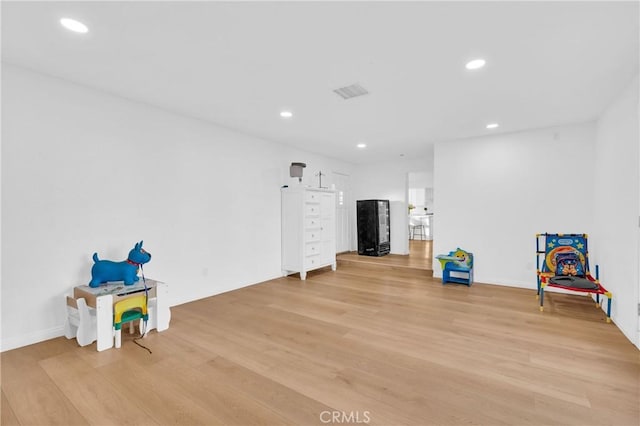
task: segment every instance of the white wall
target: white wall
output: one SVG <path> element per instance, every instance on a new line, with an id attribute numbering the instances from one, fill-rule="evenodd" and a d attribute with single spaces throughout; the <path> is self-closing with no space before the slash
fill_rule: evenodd
<path id="1" fill-rule="evenodd" d="M 432 169 L 429 171 L 425 171 L 413 172 L 409 173 L 408 182 L 409 188 L 425 188 L 433 186 L 433 171 Z"/>
<path id="2" fill-rule="evenodd" d="M 331 185 L 331 171 L 351 174 L 351 165 L 248 136 L 216 126 L 3 64 L 2 83 L 2 350 L 6 350 L 61 335 L 65 316 L 64 297 L 75 285 L 89 283 L 92 253 L 97 252 L 102 259 L 123 260 L 136 241 L 143 239 L 153 259 L 145 268 L 145 276 L 169 282 L 172 306 L 280 276 L 280 186 L 297 182 L 288 175 L 291 161 L 306 161 L 304 184 L 316 185 L 315 173 L 320 169 L 328 175 L 322 184 Z"/>
<path id="3" fill-rule="evenodd" d="M 640 186 L 639 146 L 640 142 L 638 108 L 638 76 L 630 84 L 603 113 L 597 123 L 595 178 L 593 202 L 595 225 L 591 238 L 591 254 L 600 264 L 600 277 L 603 284 L 613 294 L 612 311 L 613 320 L 630 340 L 640 347 L 638 332 L 638 311 L 640 279 L 638 274 L 640 253 L 638 251 L 639 238 Z"/>
<path id="4" fill-rule="evenodd" d="M 592 230 L 593 216 L 592 198 L 595 131 L 595 125 L 591 123 L 441 143 L 435 145 L 434 201 L 437 206 L 437 236 L 434 240 L 434 255 L 446 253 L 459 247 L 474 253 L 474 279 L 478 282 L 492 283 L 536 289 L 535 252 L 535 234 L 547 232 L 588 233 Z M 434 276 L 442 277 L 442 272 L 438 262 L 434 260 Z"/>
<path id="5" fill-rule="evenodd" d="M 396 160 L 355 166 L 352 178 L 352 184 L 354 200 L 379 199 L 388 199 L 391 203 L 391 253 L 405 255 L 409 253 L 408 240 L 408 220 L 407 197 L 408 172 L 429 172 L 433 170 L 433 156 L 426 156 L 418 158 L 403 158 Z M 357 230 L 354 225 L 353 240 L 353 247 L 357 248 Z M 357 223 L 354 208 L 353 223 Z"/>

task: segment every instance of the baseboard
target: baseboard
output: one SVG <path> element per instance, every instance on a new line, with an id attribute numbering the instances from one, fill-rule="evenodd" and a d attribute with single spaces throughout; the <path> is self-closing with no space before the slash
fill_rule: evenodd
<path id="1" fill-rule="evenodd" d="M 64 325 L 42 330 L 14 337 L 4 338 L 0 341 L 0 352 L 4 352 L 9 350 L 18 348 L 48 340 L 59 337 L 64 335 Z"/>

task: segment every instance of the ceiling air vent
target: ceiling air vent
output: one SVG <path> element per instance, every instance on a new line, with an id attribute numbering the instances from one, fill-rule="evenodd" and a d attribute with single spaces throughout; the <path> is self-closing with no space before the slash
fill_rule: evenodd
<path id="1" fill-rule="evenodd" d="M 361 86 L 357 84 L 352 85 L 333 90 L 334 92 L 341 96 L 344 100 L 368 94 L 369 92 Z"/>

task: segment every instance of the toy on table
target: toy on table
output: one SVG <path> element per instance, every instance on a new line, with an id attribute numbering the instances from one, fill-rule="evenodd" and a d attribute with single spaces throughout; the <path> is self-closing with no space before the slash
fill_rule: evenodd
<path id="1" fill-rule="evenodd" d="M 141 265 L 150 261 L 151 255 L 142 248 L 144 242 L 140 240 L 129 253 L 127 260 L 119 262 L 98 259 L 98 254 L 94 253 L 93 258 L 94 264 L 91 270 L 92 278 L 89 284 L 90 287 L 97 287 L 101 284 L 111 282 L 124 281 L 124 285 L 132 285 L 139 280 L 138 271 Z"/>
<path id="2" fill-rule="evenodd" d="M 435 257 L 440 261 L 440 263 L 443 270 L 442 283 L 444 284 L 448 282 L 465 284 L 469 286 L 473 283 L 473 254 L 462 249 L 458 248 L 454 251 L 452 251 L 447 255 L 439 255 Z"/>

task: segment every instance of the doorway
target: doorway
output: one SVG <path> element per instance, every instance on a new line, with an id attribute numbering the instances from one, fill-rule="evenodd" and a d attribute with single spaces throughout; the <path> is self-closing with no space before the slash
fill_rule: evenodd
<path id="1" fill-rule="evenodd" d="M 407 173 L 407 190 L 408 222 L 409 256 L 415 259 L 420 259 L 431 263 L 433 258 L 432 252 L 434 233 L 434 225 L 433 180 L 433 175 L 425 171 Z"/>
<path id="2" fill-rule="evenodd" d="M 336 192 L 336 253 L 347 252 L 351 250 L 351 228 L 350 219 L 348 208 L 351 202 L 350 176 L 342 173 L 332 172 L 332 177 Z"/>

